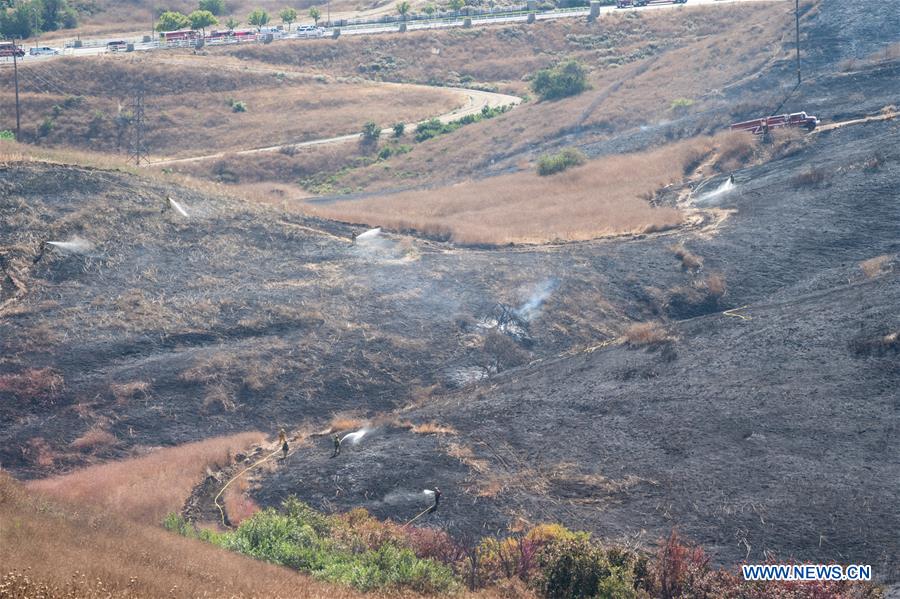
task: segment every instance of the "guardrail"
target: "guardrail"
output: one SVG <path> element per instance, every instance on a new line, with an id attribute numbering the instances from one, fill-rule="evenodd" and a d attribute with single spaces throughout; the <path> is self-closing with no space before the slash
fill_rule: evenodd
<path id="1" fill-rule="evenodd" d="M 411 16 L 405 20 L 395 17 L 364 21 L 342 21 L 333 23 L 331 27 L 327 27 L 323 35 L 312 35 L 295 31 L 274 35 L 273 40 L 288 39 L 315 39 L 331 36 L 334 29 L 340 29 L 343 34 L 363 30 L 375 32 L 387 32 L 396 31 L 404 23 L 409 30 L 414 30 L 460 26 L 468 19 L 474 24 L 482 23 L 526 20 L 531 13 L 540 19 L 588 14 L 588 7 L 572 7 L 530 11 L 522 7 L 517 10 L 505 9 L 501 12 L 471 10 L 469 15 L 462 11 L 451 15 L 444 14 L 438 17 Z M 133 44 L 135 49 L 180 48 L 198 46 L 198 40 L 183 40 L 166 42 L 161 40 L 147 42 L 142 38 L 118 38 L 110 40 L 66 40 L 63 48 L 75 50 L 108 47 L 110 43 Z M 203 45 L 215 46 L 245 43 L 260 43 L 266 34 L 261 34 L 249 40 L 231 38 L 203 39 Z M 123 52 L 124 48 L 115 51 Z"/>

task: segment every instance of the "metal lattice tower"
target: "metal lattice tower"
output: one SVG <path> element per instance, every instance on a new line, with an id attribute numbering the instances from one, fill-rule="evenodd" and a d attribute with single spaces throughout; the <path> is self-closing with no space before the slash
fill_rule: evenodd
<path id="1" fill-rule="evenodd" d="M 137 89 L 133 98 L 132 113 L 133 117 L 132 126 L 132 141 L 130 151 L 130 158 L 134 159 L 135 165 L 140 166 L 142 161 L 147 162 L 146 153 L 146 149 L 144 145 L 145 112 L 144 101 L 144 88 L 141 83 Z"/>

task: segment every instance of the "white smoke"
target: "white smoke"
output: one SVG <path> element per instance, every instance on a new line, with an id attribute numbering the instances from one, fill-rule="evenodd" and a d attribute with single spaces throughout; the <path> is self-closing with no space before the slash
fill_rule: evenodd
<path id="1" fill-rule="evenodd" d="M 393 491 L 384 496 L 381 503 L 394 504 L 416 502 L 421 501 L 423 496 L 428 497 L 434 495 L 434 491 L 426 489 L 422 491 L 398 490 Z"/>
<path id="2" fill-rule="evenodd" d="M 84 254 L 91 252 L 94 248 L 94 244 L 89 241 L 79 237 L 74 237 L 68 241 L 48 241 L 47 243 L 67 253 Z"/>
<path id="3" fill-rule="evenodd" d="M 170 204 L 173 208 L 179 214 L 184 217 L 188 217 L 188 214 L 184 208 L 175 200 L 170 197 L 169 196 L 168 200 Z"/>
<path id="4" fill-rule="evenodd" d="M 431 496 L 435 495 L 435 490 L 425 489 L 423 491 L 424 494 Z"/>
<path id="5" fill-rule="evenodd" d="M 343 437 L 340 441 L 342 445 L 346 442 L 348 442 L 352 445 L 356 445 L 361 441 L 364 436 L 370 432 L 370 429 L 364 428 L 357 431 L 348 434 Z"/>
<path id="6" fill-rule="evenodd" d="M 527 299 L 520 307 L 516 309 L 516 314 L 525 321 L 530 321 L 538 315 L 543 304 L 558 286 L 558 281 L 552 277 L 541 282 L 534 290 Z"/>

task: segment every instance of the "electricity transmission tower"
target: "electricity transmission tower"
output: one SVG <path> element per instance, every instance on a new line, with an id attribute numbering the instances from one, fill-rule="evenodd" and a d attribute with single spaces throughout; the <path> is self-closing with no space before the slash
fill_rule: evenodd
<path id="1" fill-rule="evenodd" d="M 147 162 L 146 153 L 146 149 L 144 145 L 145 133 L 144 87 L 141 83 L 137 89 L 133 98 L 132 113 L 132 141 L 130 149 L 130 156 L 134 161 L 136 166 L 140 166 L 142 161 Z"/>

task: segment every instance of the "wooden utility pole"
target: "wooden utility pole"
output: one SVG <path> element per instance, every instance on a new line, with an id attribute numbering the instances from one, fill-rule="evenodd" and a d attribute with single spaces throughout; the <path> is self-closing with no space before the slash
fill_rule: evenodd
<path id="1" fill-rule="evenodd" d="M 800 36 L 799 13 L 799 0 L 795 0 L 795 19 L 796 33 L 795 37 L 796 43 L 796 52 L 797 74 L 797 84 L 800 85 L 801 81 L 801 73 L 800 50 Z"/>
<path id="2" fill-rule="evenodd" d="M 18 47 L 16 43 L 16 39 L 14 36 L 12 42 L 13 43 L 12 54 L 13 52 L 15 96 L 16 116 L 16 141 L 20 141 L 20 112 L 19 89 L 18 79 L 17 58 Z"/>

